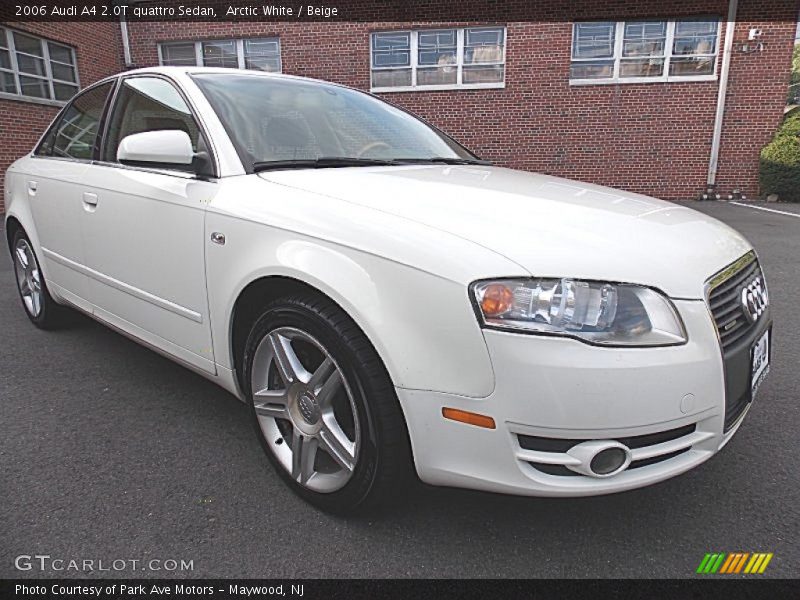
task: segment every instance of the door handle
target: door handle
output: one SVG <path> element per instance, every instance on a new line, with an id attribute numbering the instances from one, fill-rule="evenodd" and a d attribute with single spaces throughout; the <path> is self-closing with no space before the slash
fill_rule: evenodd
<path id="1" fill-rule="evenodd" d="M 90 192 L 83 192 L 83 200 L 84 204 L 88 207 L 96 207 L 98 203 L 98 195 Z"/>
<path id="2" fill-rule="evenodd" d="M 36 181 L 28 181 L 27 184 L 28 188 L 28 192 L 30 196 L 34 196 L 35 195 L 37 191 L 38 185 Z"/>

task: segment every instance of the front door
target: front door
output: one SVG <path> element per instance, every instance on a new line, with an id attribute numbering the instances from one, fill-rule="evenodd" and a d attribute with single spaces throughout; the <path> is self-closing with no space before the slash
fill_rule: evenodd
<path id="1" fill-rule="evenodd" d="M 150 76 L 134 76 L 122 80 L 110 115 L 100 161 L 88 167 L 84 176 L 85 193 L 91 194 L 93 209 L 86 212 L 83 224 L 86 263 L 89 268 L 89 294 L 96 316 L 187 363 L 210 373 L 215 373 L 205 275 L 204 238 L 205 205 L 216 194 L 217 183 L 197 179 L 190 171 L 122 166 L 116 159 L 118 145 L 126 136 L 146 131 L 180 129 L 188 133 L 196 149 L 203 144 L 200 131 L 190 109 L 172 83 L 162 78 Z"/>
<path id="2" fill-rule="evenodd" d="M 28 167 L 24 184 L 33 216 L 42 254 L 39 258 L 44 264 L 49 284 L 55 294 L 87 310 L 87 279 L 84 271 L 85 257 L 81 232 L 81 225 L 85 209 L 82 180 L 95 152 L 99 128 L 106 102 L 114 84 L 110 81 L 89 89 L 76 97 L 53 124 L 34 153 L 34 158 L 26 163 Z"/>

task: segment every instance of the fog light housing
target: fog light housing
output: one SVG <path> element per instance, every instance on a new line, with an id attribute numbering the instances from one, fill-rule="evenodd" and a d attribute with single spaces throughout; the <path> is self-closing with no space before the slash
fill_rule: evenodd
<path id="1" fill-rule="evenodd" d="M 618 447 L 603 449 L 593 457 L 590 463 L 590 470 L 597 475 L 608 475 L 617 471 L 625 464 L 626 458 L 626 452 Z"/>
<path id="2" fill-rule="evenodd" d="M 631 452 L 628 447 L 615 440 L 592 440 L 580 443 L 567 450 L 567 454 L 576 461 L 564 465 L 569 469 L 580 474 L 596 478 L 604 478 L 613 476 L 623 471 L 631 464 Z"/>

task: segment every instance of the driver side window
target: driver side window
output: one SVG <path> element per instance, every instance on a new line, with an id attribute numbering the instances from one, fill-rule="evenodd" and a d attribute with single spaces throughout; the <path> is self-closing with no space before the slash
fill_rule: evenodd
<path id="1" fill-rule="evenodd" d="M 117 162 L 117 151 L 121 141 L 127 136 L 138 133 L 163 130 L 181 130 L 188 134 L 195 152 L 204 149 L 204 144 L 197 124 L 187 104 L 172 84 L 162 78 L 148 77 L 135 77 L 124 80 L 118 94 L 109 124 L 102 159 L 109 162 Z M 184 170 L 192 170 L 189 165 Z M 185 168 L 174 167 L 180 170 Z"/>

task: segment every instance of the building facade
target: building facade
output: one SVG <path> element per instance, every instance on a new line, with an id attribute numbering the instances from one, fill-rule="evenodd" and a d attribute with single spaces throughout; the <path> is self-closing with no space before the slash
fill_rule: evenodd
<path id="1" fill-rule="evenodd" d="M 75 91 L 122 69 L 123 65 L 119 25 L 111 22 L 101 23 L 80 22 L 68 23 L 9 23 L 0 23 L 0 141 L 0 187 L 2 186 L 6 170 L 13 161 L 31 151 L 36 142 L 63 105 Z M 0 214 L 4 210 L 3 198 L 0 198 Z"/>
<path id="2" fill-rule="evenodd" d="M 66 45 L 73 50 L 80 86 L 122 69 L 163 64 L 225 66 L 266 70 L 325 79 L 373 92 L 420 115 L 496 164 L 588 181 L 668 199 L 696 199 L 708 182 L 710 167 L 721 195 L 738 190 L 750 197 L 758 196 L 758 155 L 781 121 L 786 96 L 798 9 L 798 0 L 678 0 L 667 5 L 653 0 L 563 3 L 547 0 L 529 11 L 526 20 L 448 21 L 446 5 L 432 21 L 303 22 L 255 20 L 202 22 L 128 21 L 125 37 L 116 23 L 7 24 L 6 37 L 31 33 L 47 41 Z M 0 51 L 19 55 L 7 70 L 0 61 L 0 75 L 8 76 L 8 89 L 0 93 L 0 124 L 5 142 L 0 150 L 0 170 L 29 150 L 55 112 L 66 87 L 53 73 L 69 78 L 65 66 L 43 56 L 44 74 L 51 78 L 44 87 L 30 82 L 31 58 L 6 44 Z M 736 4 L 735 26 L 728 32 L 731 4 Z M 716 169 L 711 163 L 715 136 L 718 142 Z M 723 108 L 719 103 L 722 80 L 727 84 Z M 49 98 L 29 98 L 30 91 Z"/>

